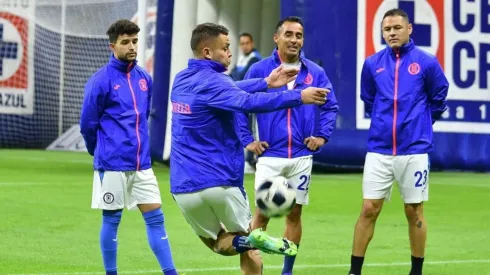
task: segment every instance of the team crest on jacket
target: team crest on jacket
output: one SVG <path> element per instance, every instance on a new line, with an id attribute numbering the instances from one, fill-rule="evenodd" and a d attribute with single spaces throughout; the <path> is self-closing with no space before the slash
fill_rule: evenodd
<path id="1" fill-rule="evenodd" d="M 140 79 L 139 82 L 140 89 L 143 91 L 147 91 L 148 89 L 147 85 L 147 81 L 144 79 Z"/>
<path id="2" fill-rule="evenodd" d="M 419 73 L 420 71 L 420 65 L 417 63 L 411 63 L 408 68 L 408 72 L 413 75 L 415 75 Z"/>
<path id="3" fill-rule="evenodd" d="M 308 85 L 312 84 L 313 80 L 313 78 L 311 74 L 309 72 L 304 81 L 304 83 Z"/>

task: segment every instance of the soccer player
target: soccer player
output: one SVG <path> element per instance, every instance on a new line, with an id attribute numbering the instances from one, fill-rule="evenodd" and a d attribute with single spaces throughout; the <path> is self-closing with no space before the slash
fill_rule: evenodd
<path id="1" fill-rule="evenodd" d="M 307 104 L 324 104 L 328 90 L 312 87 L 306 89 L 272 93 L 264 93 L 268 87 L 276 87 L 284 85 L 297 74 L 297 70 L 278 67 L 267 77 L 248 80 L 235 83 L 225 72 L 230 63 L 231 54 L 227 27 L 212 23 L 199 24 L 193 31 L 190 44 L 195 57 L 188 60 L 188 67 L 176 75 L 171 93 L 172 111 L 172 136 L 170 162 L 170 179 L 171 191 L 186 220 L 205 245 L 213 251 L 222 255 L 233 255 L 240 254 L 241 268 L 244 274 L 261 274 L 261 262 L 255 249 L 270 253 L 293 255 L 297 253 L 296 246 L 286 239 L 273 238 L 259 230 L 249 233 L 251 213 L 246 193 L 243 186 L 244 168 L 244 147 L 238 139 L 235 112 L 254 111 L 261 112 Z"/>
<path id="2" fill-rule="evenodd" d="M 355 227 L 350 271 L 350 275 L 360 275 L 367 247 L 373 236 L 376 221 L 381 211 L 384 200 L 390 200 L 393 183 L 396 179 L 404 204 L 405 213 L 408 223 L 412 265 L 409 275 L 421 275 L 425 252 L 427 225 L 423 210 L 423 202 L 429 199 L 429 172 L 430 166 L 428 154 L 433 148 L 433 133 L 432 124 L 441 117 L 446 108 L 446 100 L 449 84 L 436 58 L 415 46 L 410 36 L 412 29 L 407 13 L 400 9 L 391 9 L 384 14 L 382 22 L 382 31 L 387 47 L 366 59 L 363 66 L 361 76 L 361 98 L 365 104 L 366 113 L 372 118 L 368 138 L 368 150 L 365 161 L 362 185 L 363 195 L 363 203 L 361 213 Z"/>
<path id="3" fill-rule="evenodd" d="M 256 165 L 255 182 L 255 189 L 268 178 L 278 176 L 286 177 L 296 190 L 296 204 L 286 218 L 284 237 L 292 241 L 299 246 L 302 234 L 301 214 L 303 205 L 307 205 L 309 201 L 308 194 L 313 161 L 312 156 L 329 140 L 335 125 L 338 106 L 332 86 L 324 70 L 312 61 L 307 59 L 302 50 L 304 40 L 303 21 L 298 17 L 288 17 L 278 22 L 274 36 L 274 41 L 277 46 L 270 57 L 256 63 L 251 67 L 245 78 L 247 79 L 267 76 L 274 68 L 282 64 L 286 68 L 290 67 L 299 69 L 299 73 L 296 79 L 279 88 L 272 88 L 267 91 L 271 93 L 296 88 L 304 89 L 305 87 L 314 86 L 330 89 L 326 103 L 320 106 L 310 105 L 305 105 L 267 113 L 257 114 L 257 121 L 260 141 L 255 142 L 251 133 L 246 127 L 246 115 L 238 115 L 240 124 L 244 129 L 240 131 L 242 143 L 247 144 L 247 148 L 260 156 Z M 269 219 L 256 210 L 253 218 L 252 229 L 261 228 L 266 229 Z M 282 274 L 292 274 L 293 267 L 296 255 L 285 255 Z"/>
<path id="4" fill-rule="evenodd" d="M 80 120 L 81 133 L 85 141 L 88 153 L 94 157 L 94 168 L 92 208 L 102 210 L 102 225 L 100 233 L 100 244 L 106 275 L 117 275 L 117 266 L 116 262 L 118 243 L 117 234 L 124 206 L 130 210 L 139 208 L 145 221 L 148 241 L 165 275 L 177 274 L 173 261 L 168 238 L 164 225 L 164 218 L 161 208 L 161 198 L 157 180 L 152 170 L 149 149 L 148 121 L 152 91 L 152 80 L 149 74 L 137 64 L 136 58 L 137 54 L 139 26 L 128 20 L 119 20 L 111 25 L 107 32 L 111 49 L 113 53 L 108 63 L 94 74 L 87 82 Z"/>

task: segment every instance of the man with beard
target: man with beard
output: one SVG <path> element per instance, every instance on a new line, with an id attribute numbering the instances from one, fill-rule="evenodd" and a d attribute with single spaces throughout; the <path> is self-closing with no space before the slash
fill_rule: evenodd
<path id="1" fill-rule="evenodd" d="M 149 74 L 136 64 L 139 26 L 128 20 L 119 20 L 110 26 L 107 32 L 113 54 L 109 62 L 89 79 L 85 87 L 85 95 L 81 112 L 80 127 L 89 154 L 94 156 L 94 168 L 92 208 L 102 210 L 102 225 L 100 233 L 100 244 L 106 275 L 117 275 L 117 267 L 116 263 L 118 243 L 117 233 L 124 207 L 130 210 L 138 208 L 141 212 L 146 224 L 146 228 L 149 244 L 157 259 L 164 275 L 176 275 L 167 234 L 165 230 L 163 213 L 161 209 L 161 198 L 157 180 L 152 170 L 149 149 L 148 121 L 152 91 L 152 80 Z"/>

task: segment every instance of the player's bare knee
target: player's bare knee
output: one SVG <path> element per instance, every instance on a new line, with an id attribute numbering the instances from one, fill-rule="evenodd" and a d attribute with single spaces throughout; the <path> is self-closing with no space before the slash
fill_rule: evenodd
<path id="1" fill-rule="evenodd" d="M 146 213 L 154 210 L 157 209 L 161 208 L 161 204 L 153 203 L 155 204 L 138 204 L 138 207 L 142 213 Z"/>
<path id="2" fill-rule="evenodd" d="M 213 250 L 214 252 L 223 256 L 233 256 L 238 254 L 235 250 L 222 244 L 222 242 L 215 242 L 215 244 Z"/>
<path id="3" fill-rule="evenodd" d="M 302 205 L 298 204 L 296 204 L 291 210 L 291 211 L 286 217 L 286 223 L 289 224 L 297 224 L 301 223 Z"/>
<path id="4" fill-rule="evenodd" d="M 266 231 L 269 220 L 270 219 L 263 215 L 257 210 L 256 209 L 251 225 L 251 229 L 253 230 L 259 228 L 261 228 Z"/>
<path id="5" fill-rule="evenodd" d="M 364 200 L 363 205 L 361 213 L 361 217 L 370 220 L 376 220 L 380 213 L 382 208 L 382 202 L 380 202 L 372 200 Z"/>
<path id="6" fill-rule="evenodd" d="M 405 204 L 405 214 L 408 222 L 411 223 L 420 224 L 420 221 L 423 217 L 423 204 L 421 203 L 416 203 L 412 204 Z"/>
<path id="7" fill-rule="evenodd" d="M 216 253 L 225 256 L 231 256 L 236 255 L 238 254 L 235 249 L 232 248 L 230 240 L 237 234 L 228 232 L 223 229 L 217 234 L 217 238 L 214 242 L 212 247 L 209 247 Z"/>

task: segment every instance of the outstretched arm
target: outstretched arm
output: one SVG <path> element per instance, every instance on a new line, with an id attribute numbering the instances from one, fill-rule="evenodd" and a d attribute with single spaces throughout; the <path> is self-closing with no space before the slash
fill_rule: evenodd
<path id="1" fill-rule="evenodd" d="M 281 92 L 269 93 L 248 93 L 242 90 L 228 77 L 224 75 L 220 75 L 220 79 L 215 79 L 202 84 L 207 93 L 204 93 L 204 101 L 210 106 L 221 109 L 243 112 L 265 112 L 297 106 L 303 104 L 301 98 L 301 90 L 293 90 Z M 262 85 L 266 85 L 266 80 L 261 80 L 264 84 Z"/>

